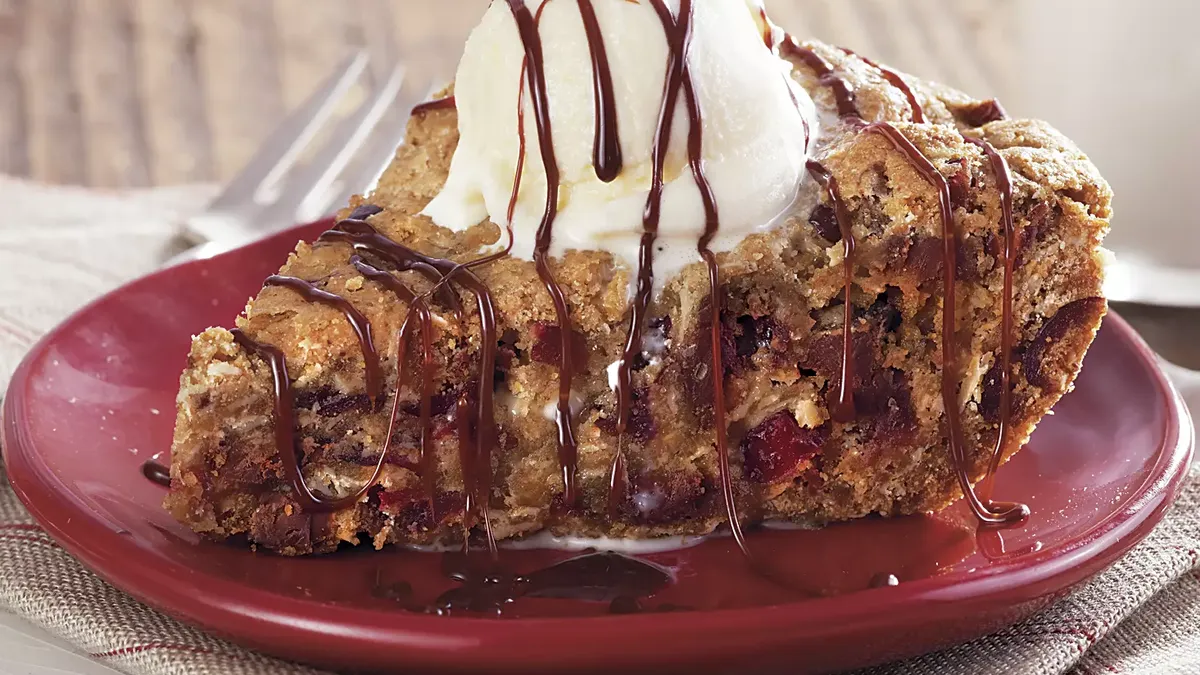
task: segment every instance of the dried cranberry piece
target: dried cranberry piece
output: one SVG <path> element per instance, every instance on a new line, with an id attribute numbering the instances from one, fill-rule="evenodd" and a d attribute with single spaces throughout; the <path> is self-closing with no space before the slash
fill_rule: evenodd
<path id="1" fill-rule="evenodd" d="M 627 517 L 635 523 L 653 525 L 695 518 L 710 511 L 713 505 L 714 490 L 712 484 L 700 473 L 685 474 L 674 472 L 647 472 L 633 476 L 630 481 L 625 509 Z"/>
<path id="2" fill-rule="evenodd" d="M 1052 212 L 1051 207 L 1044 202 L 1040 202 L 1030 210 L 1028 217 L 1028 224 L 1020 230 L 1017 246 L 1017 254 L 1015 262 L 1015 267 L 1019 268 L 1023 266 L 1034 248 L 1040 241 L 1042 236 L 1048 229 L 1047 224 Z"/>
<path id="3" fill-rule="evenodd" d="M 444 415 L 451 411 L 455 404 L 458 398 L 458 391 L 454 389 L 446 389 L 433 395 L 430 400 L 432 416 Z M 420 401 L 413 401 L 401 405 L 401 411 L 408 415 L 415 416 L 420 416 Z"/>
<path id="4" fill-rule="evenodd" d="M 780 411 L 755 427 L 743 439 L 741 444 L 747 476 L 752 480 L 761 483 L 771 483 L 796 477 L 804 464 L 820 453 L 829 436 L 829 426 L 825 425 L 815 429 L 801 428 L 789 411 Z"/>
<path id="5" fill-rule="evenodd" d="M 351 411 L 369 408 L 370 400 L 367 395 L 342 393 L 330 386 L 324 386 L 314 390 L 300 392 L 295 399 L 296 408 L 313 410 L 322 417 L 334 417 Z"/>
<path id="6" fill-rule="evenodd" d="M 263 497 L 260 504 L 252 514 L 248 536 L 251 540 L 270 549 L 279 551 L 290 550 L 302 554 L 312 551 L 311 531 L 312 521 L 311 516 L 302 512 L 300 508 L 281 494 L 271 494 Z"/>
<path id="7" fill-rule="evenodd" d="M 842 233 L 836 215 L 836 209 L 831 204 L 819 204 L 810 215 L 809 221 L 821 237 L 832 244 L 842 241 Z"/>
<path id="8" fill-rule="evenodd" d="M 995 99 L 987 100 L 973 103 L 959 107 L 954 112 L 959 121 L 971 127 L 981 127 L 989 123 L 1005 119 L 1008 115 L 1002 105 Z"/>
<path id="9" fill-rule="evenodd" d="M 911 391 L 908 377 L 902 370 L 886 368 L 878 368 L 867 378 L 860 382 L 855 392 L 856 410 L 860 419 L 869 420 L 871 437 L 878 439 L 895 439 L 914 432 L 917 428 L 916 414 L 912 404 Z"/>
<path id="10" fill-rule="evenodd" d="M 430 499 L 417 488 L 398 491 L 381 491 L 378 496 L 380 510 L 393 516 L 398 524 L 410 532 L 419 531 L 428 531 L 437 527 L 439 523 L 462 514 L 464 502 L 462 493 L 454 491 L 436 493 L 433 500 L 433 507 L 436 511 L 430 509 Z"/>
<path id="11" fill-rule="evenodd" d="M 534 341 L 530 355 L 533 361 L 557 366 L 561 362 L 562 350 L 562 329 L 557 325 L 538 322 L 532 325 L 532 334 Z M 571 342 L 573 360 L 577 365 L 586 363 L 588 356 L 588 349 L 585 336 L 573 330 Z"/>
<path id="12" fill-rule="evenodd" d="M 956 160 L 953 164 L 958 165 L 959 169 L 947 179 L 949 187 L 951 204 L 955 208 L 965 208 L 969 200 L 971 191 L 971 179 L 970 172 L 966 167 L 964 160 Z"/>
<path id="13" fill-rule="evenodd" d="M 1099 297 L 1090 297 L 1077 300 L 1064 305 L 1050 319 L 1045 322 L 1034 339 L 1025 349 L 1022 357 L 1023 371 L 1029 383 L 1043 389 L 1054 384 L 1042 370 L 1051 350 L 1071 334 L 1088 329 L 1097 323 L 1106 310 L 1106 301 Z"/>
<path id="14" fill-rule="evenodd" d="M 649 403 L 649 387 L 642 387 L 634 390 L 631 395 L 630 412 L 627 424 L 627 432 L 631 438 L 643 444 L 653 439 L 657 433 L 657 427 L 652 414 Z M 611 416 L 598 418 L 596 424 L 600 430 L 610 435 L 616 436 L 618 421 L 615 413 Z"/>

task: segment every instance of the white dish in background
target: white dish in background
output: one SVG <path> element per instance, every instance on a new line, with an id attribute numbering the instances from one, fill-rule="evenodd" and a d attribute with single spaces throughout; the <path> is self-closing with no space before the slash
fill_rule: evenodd
<path id="1" fill-rule="evenodd" d="M 1086 151 L 1112 185 L 1115 193 L 1113 229 L 1105 245 L 1116 253 L 1118 261 L 1107 289 L 1112 299 L 1176 306 L 1200 306 L 1200 220 L 1195 199 L 1200 192 L 1200 124 L 1193 119 L 1200 107 L 1200 45 L 1193 34 L 1200 21 L 1200 2 L 1185 0 L 1020 0 L 1018 12 L 1011 16 L 1017 54 L 1013 99 L 1005 102 L 1015 115 L 1047 119 Z"/>

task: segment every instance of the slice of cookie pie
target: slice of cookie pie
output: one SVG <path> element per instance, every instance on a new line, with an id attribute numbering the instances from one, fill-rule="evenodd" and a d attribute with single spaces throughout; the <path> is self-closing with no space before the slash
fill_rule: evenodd
<path id="1" fill-rule="evenodd" d="M 769 518 L 810 523 L 937 510 L 966 495 L 981 520 L 1021 519 L 1024 507 L 990 501 L 987 476 L 1026 442 L 1038 422 L 1068 389 L 1103 318 L 1101 247 L 1110 215 L 1110 189 L 1084 154 L 1046 123 L 1008 118 L 1000 106 L 899 73 L 845 50 L 788 37 L 745 0 L 496 0 L 468 43 L 454 86 L 440 102 L 414 110 L 407 140 L 373 194 L 354 202 L 316 242 L 302 242 L 229 330 L 215 327 L 196 337 L 181 383 L 167 508 L 188 527 L 216 539 L 237 535 L 286 555 L 331 551 L 342 542 L 449 544 L 473 535 L 495 541 L 544 531 L 580 537 L 648 538 L 707 533 L 730 521 L 735 533 Z"/>

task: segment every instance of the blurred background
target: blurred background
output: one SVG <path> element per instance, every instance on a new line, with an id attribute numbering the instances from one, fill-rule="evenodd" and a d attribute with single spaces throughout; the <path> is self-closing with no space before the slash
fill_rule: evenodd
<path id="1" fill-rule="evenodd" d="M 451 78 L 464 38 L 488 4 L 487 0 L 0 0 L 0 172 L 44 181 L 105 187 L 131 187 L 229 179 L 291 107 L 299 103 L 352 47 L 367 47 L 384 67 L 391 56 Z M 1017 19 L 1013 0 L 767 0 L 774 18 L 796 35 L 818 37 L 888 61 L 905 70 L 1008 101 L 1020 90 L 1015 45 Z"/>
<path id="2" fill-rule="evenodd" d="M 44 182 L 122 188 L 224 181 L 231 177 L 284 115 L 353 47 L 367 48 L 381 67 L 397 58 L 443 79 L 450 79 L 464 38 L 487 5 L 487 0 L 0 0 L 0 173 Z M 1200 148 L 1200 130 L 1188 120 L 1200 101 L 1200 47 L 1191 34 L 1200 19 L 1200 1 L 1184 0 L 766 0 L 773 17 L 793 33 L 844 45 L 920 76 L 941 81 L 982 97 L 997 96 L 1014 115 L 1046 118 L 1085 148 L 1117 190 L 1117 215 L 1110 243 L 1124 259 L 1183 269 L 1200 269 L 1200 228 L 1193 226 L 1187 196 L 1198 173 L 1193 159 Z"/>

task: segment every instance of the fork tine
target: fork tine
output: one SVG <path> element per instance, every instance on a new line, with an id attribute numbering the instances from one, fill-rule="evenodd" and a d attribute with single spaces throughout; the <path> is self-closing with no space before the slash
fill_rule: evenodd
<path id="1" fill-rule="evenodd" d="M 260 225 L 270 228 L 282 227 L 317 219 L 325 213 L 332 198 L 331 188 L 374 129 L 391 107 L 402 88 L 406 73 L 404 66 L 396 66 L 388 79 L 373 96 L 351 115 L 338 123 L 324 144 L 303 167 L 290 174 L 277 202 L 263 210 L 258 218 Z"/>
<path id="2" fill-rule="evenodd" d="M 369 60 L 364 50 L 359 50 L 349 56 L 295 112 L 290 115 L 268 139 L 262 148 L 209 206 L 209 212 L 243 210 L 265 200 L 263 190 L 278 182 L 281 176 L 291 168 L 302 151 L 333 112 L 350 87 L 360 78 Z"/>
<path id="3" fill-rule="evenodd" d="M 372 136 L 371 142 L 363 153 L 359 156 L 338 181 L 336 195 L 327 206 L 326 215 L 331 215 L 348 204 L 355 195 L 365 195 L 375 188 L 378 180 L 396 155 L 396 150 L 404 142 L 409 118 L 398 115 L 381 125 Z"/>
<path id="4" fill-rule="evenodd" d="M 374 188 L 378 180 L 395 156 L 397 148 L 404 142 L 410 117 L 409 112 L 414 105 L 427 98 L 428 84 L 417 84 L 410 87 L 405 86 L 406 93 L 393 108 L 392 113 L 373 132 L 363 151 L 357 155 L 338 181 L 338 188 L 326 211 L 328 215 L 346 206 L 354 195 L 367 193 Z"/>

